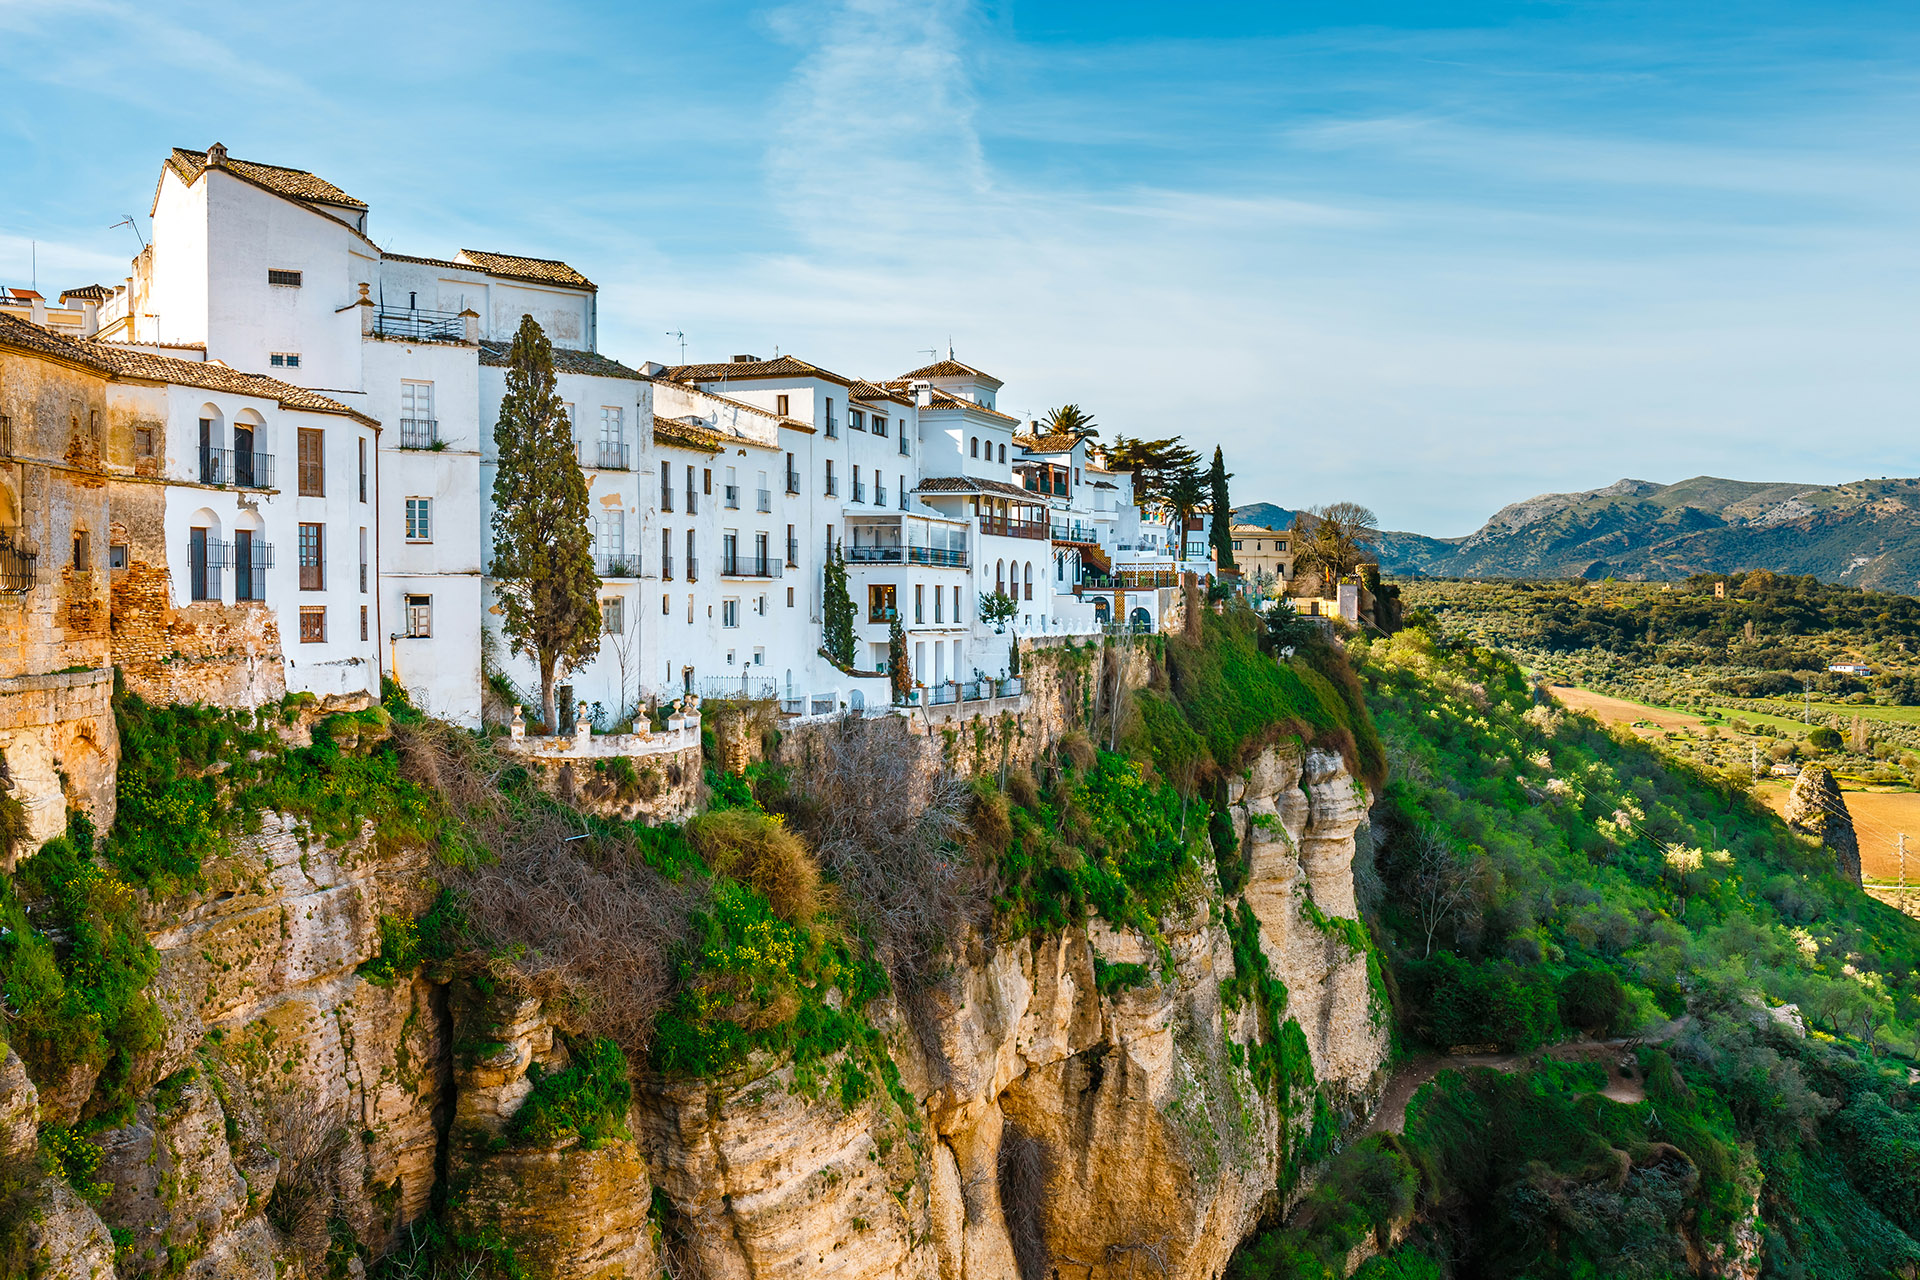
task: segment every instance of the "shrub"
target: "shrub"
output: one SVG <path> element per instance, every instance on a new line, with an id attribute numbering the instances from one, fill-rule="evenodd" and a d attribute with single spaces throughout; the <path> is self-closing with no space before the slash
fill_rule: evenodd
<path id="1" fill-rule="evenodd" d="M 742 880 L 763 894 L 782 918 L 803 926 L 811 924 L 826 906 L 826 894 L 818 867 L 803 841 L 777 817 L 753 810 L 733 809 L 707 813 L 692 820 L 686 827 L 688 841 L 700 852 L 716 875 Z"/>
<path id="2" fill-rule="evenodd" d="M 1836 730 L 1827 726 L 1817 726 L 1807 734 L 1807 741 L 1812 747 L 1824 751 L 1837 751 L 1843 746 L 1842 735 Z"/>
<path id="3" fill-rule="evenodd" d="M 536 1063 L 528 1070 L 534 1086 L 508 1125 L 508 1135 L 513 1140 L 538 1145 L 552 1145 L 569 1136 L 577 1136 L 583 1149 L 594 1150 L 615 1139 L 631 1139 L 626 1120 L 632 1093 L 627 1059 L 613 1039 L 601 1038 L 591 1040 L 571 1039 L 565 1041 L 571 1063 L 561 1071 L 547 1072 Z"/>
<path id="4" fill-rule="evenodd" d="M 1620 980 L 1610 969 L 1590 968 L 1569 973 L 1559 982 L 1559 1005 L 1561 1019 L 1567 1026 L 1602 1035 L 1617 1026 L 1627 1006 L 1626 990 Z"/>
<path id="5" fill-rule="evenodd" d="M 1442 1049 L 1460 1045 L 1493 1044 L 1505 1049 L 1526 1051 L 1554 1039 L 1559 1031 L 1558 1003 L 1551 979 L 1544 972 L 1503 965 L 1473 965 L 1456 956 L 1444 952 L 1429 960 L 1408 963 L 1400 982 L 1416 1031 L 1428 1042 Z"/>

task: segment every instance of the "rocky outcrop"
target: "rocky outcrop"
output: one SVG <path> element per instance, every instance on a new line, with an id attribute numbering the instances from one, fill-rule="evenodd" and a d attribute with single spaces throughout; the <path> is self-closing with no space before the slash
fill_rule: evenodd
<path id="1" fill-rule="evenodd" d="M 1810 764 L 1801 769 L 1784 806 L 1783 817 L 1793 830 L 1818 838 L 1834 857 L 1837 870 L 1858 885 L 1862 880 L 1862 868 L 1857 836 L 1851 816 L 1838 786 L 1827 768 Z"/>
<path id="2" fill-rule="evenodd" d="M 715 1280 L 827 1276 L 856 1280 L 977 1280 L 1057 1274 L 1100 1280 L 1147 1275 L 1213 1280 L 1262 1213 L 1277 1206 L 1286 1158 L 1307 1118 L 1255 1083 L 1248 1051 L 1264 1025 L 1251 998 L 1229 999 L 1237 902 L 1223 901 L 1209 866 L 1149 935 L 1104 924 L 1008 941 L 976 935 L 913 1010 L 871 1008 L 902 1085 L 843 1104 L 832 1062 L 801 1073 L 789 1059 L 763 1060 L 729 1078 L 689 1081 L 638 1076 L 626 1130 L 590 1150 L 572 1136 L 543 1146 L 510 1129 L 538 1072 L 565 1068 L 567 1048 L 538 999 L 493 988 L 443 987 L 420 975 L 379 982 L 360 971 L 379 952 L 381 915 L 418 916 L 435 891 L 425 857 L 363 837 L 337 850 L 274 818 L 205 868 L 206 888 L 151 919 L 167 1033 L 141 1077 L 157 1082 L 124 1125 L 98 1135 L 109 1192 L 96 1213 L 62 1184 L 48 1184 L 40 1240 L 56 1275 L 115 1275 L 109 1224 L 124 1231 L 119 1276 L 171 1273 L 215 1280 L 321 1273 L 303 1220 L 377 1258 L 439 1203 L 450 1235 L 540 1276 L 655 1277 L 665 1265 Z M 1248 868 L 1242 892 L 1321 1082 L 1350 1113 L 1371 1099 L 1387 1049 L 1357 932 L 1350 860 L 1367 799 L 1333 753 L 1274 748 L 1257 759 L 1230 797 Z M 23 1077 L 0 1077 L 0 1138 L 30 1147 L 36 1110 L 21 1111 Z M 1101 992 L 1096 971 L 1145 977 Z"/>

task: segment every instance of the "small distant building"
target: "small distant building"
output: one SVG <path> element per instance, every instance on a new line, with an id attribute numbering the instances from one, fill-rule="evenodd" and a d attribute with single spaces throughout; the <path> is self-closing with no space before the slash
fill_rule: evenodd
<path id="1" fill-rule="evenodd" d="M 1860 677 L 1866 677 L 1873 674 L 1872 668 L 1864 663 L 1831 663 L 1827 669 L 1831 673 Z"/>
<path id="2" fill-rule="evenodd" d="M 1714 583 L 1714 594 L 1716 599 L 1725 599 L 1727 596 L 1727 584 L 1723 579 Z"/>
<path id="3" fill-rule="evenodd" d="M 1283 586 L 1292 580 L 1295 554 L 1291 532 L 1250 524 L 1236 523 L 1230 526 L 1231 543 L 1235 562 L 1243 578 L 1255 583 L 1270 578 L 1276 586 Z"/>

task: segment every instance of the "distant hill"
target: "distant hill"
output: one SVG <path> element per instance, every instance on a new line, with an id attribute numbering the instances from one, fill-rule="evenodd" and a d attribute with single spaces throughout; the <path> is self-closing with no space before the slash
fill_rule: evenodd
<path id="1" fill-rule="evenodd" d="M 1750 482 L 1698 477 L 1667 486 L 1629 479 L 1586 492 L 1542 495 L 1504 507 L 1473 534 L 1452 540 L 1402 532 L 1383 532 L 1378 545 L 1382 567 L 1389 572 L 1452 577 L 1676 579 L 1696 573 L 1764 569 L 1899 593 L 1920 591 L 1920 479 L 1865 480 L 1835 486 Z"/>
<path id="2" fill-rule="evenodd" d="M 1261 502 L 1233 508 L 1233 523 L 1255 525 L 1271 529 L 1282 530 L 1290 528 L 1296 513 L 1273 504 Z"/>

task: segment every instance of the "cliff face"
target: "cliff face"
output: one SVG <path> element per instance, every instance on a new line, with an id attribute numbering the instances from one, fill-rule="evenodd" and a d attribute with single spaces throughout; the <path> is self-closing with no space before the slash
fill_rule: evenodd
<path id="1" fill-rule="evenodd" d="M 175 1274 L 211 1278 L 357 1274 L 439 1207 L 444 1231 L 547 1277 L 696 1275 L 722 1280 L 809 1276 L 943 1280 L 1045 1275 L 1214 1277 L 1278 1190 L 1313 1109 L 1286 1105 L 1257 1082 L 1248 1047 L 1265 1036 L 1257 1005 L 1233 986 L 1236 900 L 1224 900 L 1210 870 L 1160 926 L 1163 944 L 1101 924 L 1018 941 L 969 940 L 943 981 L 904 1009 L 874 1010 L 903 1086 L 845 1106 L 837 1088 L 809 1089 L 784 1060 L 711 1081 L 636 1078 L 626 1135 L 587 1151 L 573 1139 L 545 1148 L 506 1133 L 536 1074 L 563 1066 L 566 1051 L 539 1002 L 403 976 L 382 983 L 360 968 L 380 951 L 380 915 L 419 915 L 434 889 L 425 855 L 382 849 L 370 835 L 337 852 L 302 843 L 288 823 L 271 823 L 207 869 L 208 889 L 150 922 L 168 1031 L 149 1073 L 157 1083 L 126 1124 L 103 1135 L 100 1180 L 115 1184 L 96 1212 L 57 1180 L 43 1180 L 35 1246 L 51 1276 Z M 1288 991 L 1283 1017 L 1299 1023 L 1317 1079 L 1338 1111 L 1357 1115 L 1375 1094 L 1388 1044 L 1354 932 L 1353 839 L 1367 800 L 1335 754 L 1267 751 L 1230 796 L 1248 873 L 1243 890 L 1271 972 Z M 0 1141 L 30 1147 L 31 1117 L 69 1119 L 91 1081 L 67 1081 L 35 1093 L 13 1059 L 0 1077 Z M 1100 991 L 1095 959 L 1106 973 L 1137 964 L 1145 980 Z M 122 1232 L 117 1272 L 108 1225 Z"/>

